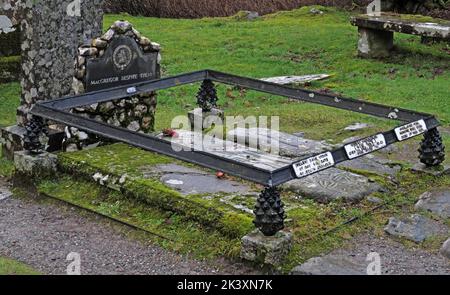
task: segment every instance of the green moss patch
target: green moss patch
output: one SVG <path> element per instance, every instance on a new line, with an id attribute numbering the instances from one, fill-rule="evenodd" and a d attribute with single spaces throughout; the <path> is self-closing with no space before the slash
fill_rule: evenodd
<path id="1" fill-rule="evenodd" d="M 213 258 L 223 256 L 233 258 L 239 256 L 240 239 L 227 237 L 198 223 L 186 220 L 184 217 L 170 211 L 163 211 L 136 200 L 124 197 L 121 193 L 107 190 L 87 181 L 75 181 L 69 177 L 64 177 L 60 179 L 43 181 L 37 186 L 40 193 L 101 214 L 131 225 L 154 234 L 154 242 L 167 249 L 175 250 L 184 254 L 191 254 L 197 258 Z"/>
<path id="2" fill-rule="evenodd" d="M 102 184 L 119 191 L 131 198 L 151 206 L 155 206 L 161 209 L 175 212 L 186 218 L 220 230 L 223 233 L 232 237 L 241 237 L 252 229 L 252 216 L 220 201 L 220 196 L 213 196 L 208 199 L 204 196 L 190 195 L 186 196 L 160 182 L 158 177 L 145 176 L 143 170 L 155 165 L 173 163 L 172 159 L 123 144 L 119 143 L 90 150 L 71 153 L 62 153 L 58 155 L 60 169 L 69 174 L 80 176 L 87 180 L 94 180 L 95 175 L 108 178 Z"/>
<path id="3" fill-rule="evenodd" d="M 20 70 L 21 57 L 19 56 L 10 56 L 6 57 L 0 57 L 0 83 L 6 83 L 10 82 L 17 81 L 19 80 Z"/>
<path id="4" fill-rule="evenodd" d="M 30 267 L 18 261 L 11 259 L 3 257 L 0 257 L 0 275 L 38 275 L 39 273 L 40 272 L 34 270 Z"/>

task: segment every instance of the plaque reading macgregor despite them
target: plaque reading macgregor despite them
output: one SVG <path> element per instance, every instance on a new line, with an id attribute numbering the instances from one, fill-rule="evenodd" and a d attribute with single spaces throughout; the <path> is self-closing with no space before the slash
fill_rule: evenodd
<path id="1" fill-rule="evenodd" d="M 144 53 L 143 51 L 133 38 L 122 36 L 118 36 L 113 39 L 106 50 L 103 56 L 99 58 L 92 58 L 87 61 L 86 74 L 86 88 L 88 92 L 95 91 L 118 86 L 137 83 L 159 78 L 157 75 L 157 64 L 158 52 Z"/>

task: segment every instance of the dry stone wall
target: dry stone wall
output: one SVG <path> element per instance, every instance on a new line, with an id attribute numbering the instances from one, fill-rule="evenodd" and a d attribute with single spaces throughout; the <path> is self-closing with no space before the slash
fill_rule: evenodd
<path id="1" fill-rule="evenodd" d="M 105 54 L 109 54 L 117 49 L 114 48 L 107 49 L 112 46 L 120 47 L 112 44 L 115 39 L 121 38 L 125 40 L 128 38 L 137 44 L 136 51 L 131 55 L 139 55 L 154 54 L 156 62 L 155 72 L 148 79 L 156 79 L 160 78 L 160 63 L 161 59 L 160 50 L 160 45 L 141 35 L 129 22 L 123 21 L 116 21 L 105 34 L 79 47 L 78 52 L 78 57 L 75 62 L 75 74 L 73 81 L 72 88 L 75 94 L 81 94 L 89 91 L 89 87 L 88 83 L 93 83 L 88 78 L 88 71 L 101 71 L 101 68 L 88 67 L 88 62 L 94 60 L 103 58 Z M 132 131 L 144 133 L 148 133 L 154 131 L 155 112 L 157 103 L 157 97 L 156 93 L 152 92 L 128 98 L 116 100 L 110 102 L 100 103 L 73 109 L 72 112 L 80 116 L 107 123 L 114 126 L 126 128 Z M 80 150 L 93 144 L 97 144 L 101 140 L 95 136 L 81 131 L 75 128 L 69 127 L 65 129 L 66 137 L 62 148 L 67 151 Z M 109 56 L 108 60 L 114 59 L 114 56 Z M 106 83 L 104 88 L 112 87 Z"/>

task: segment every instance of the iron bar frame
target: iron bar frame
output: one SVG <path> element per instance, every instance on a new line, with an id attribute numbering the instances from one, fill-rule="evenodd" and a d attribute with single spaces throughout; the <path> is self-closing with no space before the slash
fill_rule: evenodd
<path id="1" fill-rule="evenodd" d="M 270 187 L 274 187 L 298 178 L 292 165 L 302 160 L 294 161 L 289 165 L 273 171 L 258 168 L 248 164 L 218 156 L 214 154 L 202 151 L 173 151 L 172 142 L 155 136 L 136 132 L 72 114 L 69 110 L 78 107 L 120 99 L 140 94 L 208 80 L 290 98 L 305 102 L 313 103 L 392 120 L 400 121 L 406 124 L 420 120 L 424 120 L 429 131 L 441 125 L 433 115 L 369 102 L 360 100 L 289 87 L 259 80 L 225 73 L 212 70 L 203 70 L 147 82 L 117 87 L 76 96 L 66 97 L 37 103 L 31 110 L 31 114 L 74 127 L 111 139 L 127 143 L 140 148 L 223 172 Z M 344 146 L 331 151 L 336 164 L 349 160 Z M 399 142 L 394 129 L 382 133 L 385 137 L 387 146 Z"/>

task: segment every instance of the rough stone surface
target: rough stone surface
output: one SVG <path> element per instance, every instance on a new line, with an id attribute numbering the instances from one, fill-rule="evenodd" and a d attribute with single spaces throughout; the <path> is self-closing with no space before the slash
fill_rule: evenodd
<path id="1" fill-rule="evenodd" d="M 391 32 L 370 29 L 359 27 L 358 30 L 359 33 L 358 50 L 360 56 L 363 57 L 377 58 L 390 56 L 389 55 L 393 47 L 393 33 Z"/>
<path id="2" fill-rule="evenodd" d="M 335 262 L 337 258 L 343 260 L 333 264 L 343 266 L 345 271 L 354 270 L 354 266 L 357 266 L 356 272 L 367 274 L 367 269 L 373 273 L 373 268 L 369 267 L 374 258 L 369 256 L 369 254 L 375 252 L 379 254 L 381 270 L 381 275 L 450 275 L 449 261 L 440 254 L 430 252 L 419 247 L 406 247 L 402 243 L 389 238 L 376 236 L 372 233 L 363 233 L 351 239 L 343 246 L 322 257 L 322 261 L 328 261 L 328 256 L 333 257 Z M 322 270 L 326 272 L 328 269 L 323 269 L 323 265 L 318 264 L 318 268 L 314 269 L 316 273 Z M 343 269 L 336 269 L 337 274 L 341 274 Z"/>
<path id="3" fill-rule="evenodd" d="M 214 108 L 209 112 L 202 112 L 202 108 L 198 108 L 188 112 L 188 118 L 191 125 L 193 127 L 199 128 L 199 130 L 206 129 L 210 128 L 213 124 L 218 125 L 223 125 L 224 123 L 225 116 L 223 111 L 219 109 Z M 195 124 L 203 124 L 200 126 L 195 126 Z"/>
<path id="4" fill-rule="evenodd" d="M 398 237 L 404 238 L 415 242 L 420 243 L 430 237 L 435 236 L 444 235 L 448 233 L 448 228 L 440 224 L 421 215 L 416 214 L 404 219 L 400 219 L 393 217 L 389 219 L 389 222 L 384 231 L 393 236 Z"/>
<path id="5" fill-rule="evenodd" d="M 26 175 L 39 177 L 51 175 L 57 171 L 57 156 L 46 152 L 38 155 L 31 155 L 26 151 L 20 151 L 14 153 L 14 162 L 17 172 L 22 173 Z"/>
<path id="6" fill-rule="evenodd" d="M 374 173 L 383 176 L 387 175 L 391 176 L 395 176 L 399 172 L 402 170 L 400 165 L 393 164 L 388 160 L 378 157 L 372 154 L 370 154 L 350 161 L 346 161 L 337 165 L 337 167 L 342 167 L 357 170 L 362 170 Z"/>
<path id="7" fill-rule="evenodd" d="M 348 131 L 357 131 L 365 129 L 372 127 L 370 124 L 364 123 L 355 123 L 353 124 L 348 126 L 343 130 Z"/>
<path id="8" fill-rule="evenodd" d="M 363 176 L 341 170 L 335 168 L 331 168 L 302 179 L 297 179 L 289 182 L 283 185 L 284 189 L 292 191 L 305 197 L 311 198 L 322 203 L 327 203 L 338 199 L 342 199 L 348 202 L 357 202 L 373 193 L 382 189 L 380 185 L 370 182 L 369 179 Z"/>
<path id="9" fill-rule="evenodd" d="M 450 239 L 448 239 L 443 245 L 440 251 L 441 254 L 445 257 L 449 259 L 450 259 Z"/>
<path id="10" fill-rule="evenodd" d="M 450 165 L 443 165 L 436 167 L 428 167 L 424 164 L 420 163 L 416 163 L 412 168 L 412 171 L 415 172 L 419 173 L 423 173 L 431 175 L 438 177 L 444 175 L 450 175 Z"/>
<path id="11" fill-rule="evenodd" d="M 309 83 L 313 81 L 323 80 L 329 78 L 330 76 L 331 75 L 323 74 L 318 74 L 314 75 L 294 76 L 284 76 L 265 78 L 261 79 L 262 81 L 274 83 L 282 85 L 292 85 L 290 86 L 303 85 Z"/>
<path id="12" fill-rule="evenodd" d="M 6 186 L 1 180 L 0 183 L 0 201 L 1 201 L 5 200 L 9 198 L 13 195 L 8 186 Z"/>
<path id="13" fill-rule="evenodd" d="M 155 92 L 149 92 L 122 99 L 75 108 L 72 112 L 76 115 L 107 123 L 114 126 L 125 128 L 134 132 L 149 133 L 154 131 L 155 115 L 157 103 L 157 96 Z M 111 49 L 111 42 L 117 38 L 128 38 L 137 43 L 137 47 L 138 51 L 134 52 L 135 55 L 150 54 L 157 54 L 156 76 L 148 79 L 157 79 L 161 77 L 160 68 L 160 63 L 161 59 L 160 52 L 161 48 L 159 44 L 151 41 L 134 28 L 132 24 L 127 21 L 116 21 L 111 26 L 109 30 L 102 36 L 94 39 L 87 44 L 81 45 L 78 49 L 78 54 L 75 63 L 75 75 L 73 78 L 72 89 L 75 94 L 80 94 L 85 93 L 88 88 L 87 81 L 88 72 L 87 67 L 87 61 L 92 59 L 106 63 L 102 58 L 106 51 Z M 96 135 L 81 133 L 75 128 L 70 128 L 66 130 L 63 148 L 65 151 L 85 149 L 92 145 L 101 141 Z M 104 88 L 111 87 L 106 84 Z"/>
<path id="14" fill-rule="evenodd" d="M 437 190 L 433 191 L 426 192 L 420 196 L 420 200 L 416 203 L 415 208 L 417 210 L 426 210 L 431 212 L 443 218 L 450 218 L 450 190 Z"/>
<path id="15" fill-rule="evenodd" d="M 74 70 L 73 64 L 76 56 L 78 46 L 97 35 L 101 34 L 103 17 L 102 6 L 102 0 L 80 1 L 80 16 L 66 13 L 69 4 L 73 2 L 72 0 L 41 0 L 39 1 L 19 1 L 13 4 L 22 9 L 21 30 L 23 35 L 22 50 L 22 87 L 21 104 L 18 110 L 17 124 L 23 126 L 27 123 L 29 109 L 40 99 L 51 99 L 58 98 L 71 93 Z"/>
<path id="16" fill-rule="evenodd" d="M 278 146 L 279 150 L 279 155 L 283 157 L 289 157 L 294 158 L 311 156 L 323 152 L 331 150 L 333 147 L 325 142 L 316 141 L 293 135 L 264 128 L 237 128 L 227 133 L 227 138 L 235 141 L 243 145 L 249 145 L 264 151 L 271 151 L 274 146 Z M 273 141 L 279 143 L 274 145 L 272 144 Z"/>
<path id="17" fill-rule="evenodd" d="M 168 186 L 173 188 L 177 190 L 186 195 L 197 194 L 205 194 L 228 193 L 246 193 L 252 190 L 249 187 L 233 181 L 219 179 L 213 175 L 191 174 L 169 173 L 171 174 L 166 174 L 161 177 L 161 181 Z"/>
<path id="18" fill-rule="evenodd" d="M 243 237 L 241 241 L 241 258 L 260 264 L 272 265 L 273 266 L 278 266 L 290 252 L 292 245 L 292 235 L 289 233 L 281 231 L 272 237 L 266 237 L 258 230 L 255 231 L 246 236 Z"/>
<path id="19" fill-rule="evenodd" d="M 335 254 L 333 255 L 329 255 L 322 257 L 315 257 L 310 259 L 303 264 L 296 267 L 291 271 L 291 275 L 367 275 L 367 264 L 359 262 L 349 255 L 339 255 Z"/>

